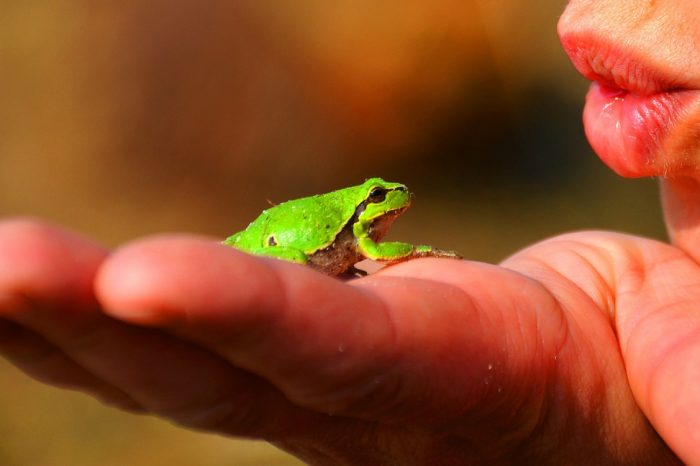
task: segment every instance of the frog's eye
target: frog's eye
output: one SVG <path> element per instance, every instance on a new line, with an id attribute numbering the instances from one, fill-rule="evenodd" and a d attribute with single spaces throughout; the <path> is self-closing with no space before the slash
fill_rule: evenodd
<path id="1" fill-rule="evenodd" d="M 384 201 L 384 200 L 386 196 L 387 190 L 381 187 L 374 187 L 370 192 L 368 197 L 368 201 L 372 203 L 376 203 Z"/>

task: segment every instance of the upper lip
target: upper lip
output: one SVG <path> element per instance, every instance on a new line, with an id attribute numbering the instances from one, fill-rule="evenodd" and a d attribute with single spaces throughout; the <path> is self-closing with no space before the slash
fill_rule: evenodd
<path id="1" fill-rule="evenodd" d="M 571 61 L 579 72 L 587 79 L 598 82 L 608 87 L 615 88 L 641 95 L 650 95 L 682 89 L 682 86 L 667 74 L 663 73 L 648 60 L 644 60 L 633 50 L 625 50 L 593 36 L 581 35 L 562 35 L 561 40 L 562 44 Z"/>

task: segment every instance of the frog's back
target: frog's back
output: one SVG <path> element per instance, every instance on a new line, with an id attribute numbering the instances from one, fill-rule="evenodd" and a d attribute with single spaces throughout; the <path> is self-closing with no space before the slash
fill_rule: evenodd
<path id="1" fill-rule="evenodd" d="M 354 215 L 355 207 L 354 203 L 347 202 L 347 191 L 351 188 L 289 201 L 282 203 L 264 211 L 244 230 L 230 237 L 226 242 L 237 247 L 250 250 L 273 246 L 289 247 L 300 250 L 307 254 L 313 253 L 330 245 Z"/>

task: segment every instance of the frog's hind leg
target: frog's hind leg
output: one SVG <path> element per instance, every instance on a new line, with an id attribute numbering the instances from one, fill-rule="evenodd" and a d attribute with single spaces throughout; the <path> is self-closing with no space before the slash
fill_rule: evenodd
<path id="1" fill-rule="evenodd" d="M 338 278 L 342 280 L 348 280 L 356 278 L 361 278 L 367 276 L 368 272 L 364 270 L 357 268 L 353 265 L 344 272 L 338 275 Z"/>

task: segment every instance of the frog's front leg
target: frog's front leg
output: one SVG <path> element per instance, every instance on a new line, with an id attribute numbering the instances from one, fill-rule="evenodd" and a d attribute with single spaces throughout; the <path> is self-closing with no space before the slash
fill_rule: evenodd
<path id="1" fill-rule="evenodd" d="M 430 246 L 424 245 L 415 246 L 407 243 L 397 242 L 384 242 L 378 243 L 374 241 L 369 237 L 365 237 L 358 240 L 358 245 L 361 252 L 364 256 L 370 259 L 380 261 L 391 261 L 398 262 L 410 259 L 422 257 L 440 257 L 460 259 L 462 257 L 454 252 L 437 249 Z"/>

